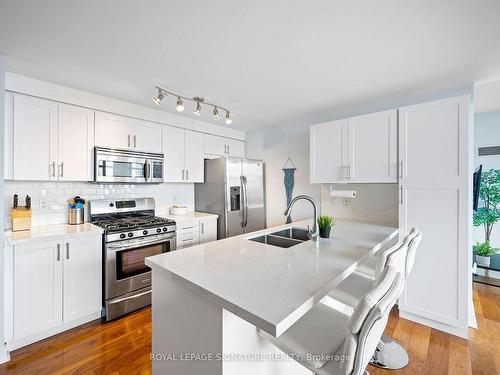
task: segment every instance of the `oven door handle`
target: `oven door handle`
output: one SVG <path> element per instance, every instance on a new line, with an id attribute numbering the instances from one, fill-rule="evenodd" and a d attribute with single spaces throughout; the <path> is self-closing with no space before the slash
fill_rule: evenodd
<path id="1" fill-rule="evenodd" d="M 164 242 L 169 241 L 175 238 L 175 233 L 172 234 L 161 238 L 162 239 L 157 239 L 149 241 L 145 241 L 129 243 L 131 242 L 127 241 L 126 240 L 126 244 L 125 244 L 120 245 L 115 243 L 110 243 L 105 246 L 109 250 L 116 251 L 129 249 L 151 245 Z"/>
<path id="2" fill-rule="evenodd" d="M 152 293 L 152 290 L 147 290 L 149 291 L 142 292 L 138 294 L 133 295 L 126 297 L 121 298 L 113 300 L 108 302 L 109 305 L 119 303 L 128 300 L 140 297 Z"/>

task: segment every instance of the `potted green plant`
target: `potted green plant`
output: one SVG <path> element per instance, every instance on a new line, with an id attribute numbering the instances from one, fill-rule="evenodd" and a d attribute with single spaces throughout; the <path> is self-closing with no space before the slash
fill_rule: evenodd
<path id="1" fill-rule="evenodd" d="M 474 252 L 476 255 L 476 261 L 478 265 L 480 265 L 488 267 L 490 266 L 490 257 L 495 254 L 500 249 L 494 248 L 492 247 L 488 241 L 486 241 L 482 243 L 477 242 L 476 245 L 473 246 Z"/>
<path id="2" fill-rule="evenodd" d="M 330 216 L 326 215 L 320 215 L 317 220 L 317 222 L 319 229 L 319 233 L 320 237 L 325 238 L 329 238 L 331 229 L 334 224 L 334 218 Z"/>
<path id="3" fill-rule="evenodd" d="M 482 173 L 480 184 L 479 198 L 484 202 L 483 206 L 478 208 L 474 214 L 473 221 L 474 226 L 478 227 L 482 225 L 484 228 L 485 242 L 490 242 L 491 234 L 494 224 L 500 220 L 500 169 L 491 169 Z"/>
<path id="4" fill-rule="evenodd" d="M 498 249 L 493 248 L 490 244 L 491 233 L 495 223 L 497 223 L 500 219 L 500 169 L 491 169 L 484 172 L 481 177 L 479 197 L 483 203 L 483 206 L 478 208 L 473 217 L 473 223 L 475 227 L 483 226 L 484 230 L 484 235 L 485 241 L 482 243 L 477 243 L 474 247 L 474 251 L 476 255 L 476 260 L 479 265 L 489 266 L 490 262 L 490 257 L 496 253 Z"/>

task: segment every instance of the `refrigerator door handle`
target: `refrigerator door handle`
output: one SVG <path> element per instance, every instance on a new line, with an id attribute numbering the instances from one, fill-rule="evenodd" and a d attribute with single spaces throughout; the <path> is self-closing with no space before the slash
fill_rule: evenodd
<path id="1" fill-rule="evenodd" d="M 247 185 L 247 180 L 246 176 L 240 176 L 240 177 L 242 188 L 242 198 L 243 196 L 242 206 L 243 210 L 242 211 L 242 227 L 244 228 L 247 226 L 248 222 L 248 206 Z"/>

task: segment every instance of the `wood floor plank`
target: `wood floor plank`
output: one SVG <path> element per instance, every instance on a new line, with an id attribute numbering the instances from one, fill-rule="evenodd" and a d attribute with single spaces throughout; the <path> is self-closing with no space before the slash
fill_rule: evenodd
<path id="1" fill-rule="evenodd" d="M 424 374 L 429 375 L 448 375 L 449 351 L 449 344 L 451 335 L 445 333 L 434 329 L 431 329 L 428 352 Z"/>
<path id="2" fill-rule="evenodd" d="M 147 308 L 107 324 L 96 320 L 61 334 L 23 348 L 11 353 L 11 361 L 0 366 L 0 375 L 27 374 L 60 375 L 86 374 L 111 375 L 135 374 L 146 375 L 151 374 L 151 364 L 149 357 L 151 350 L 151 309 Z M 474 303 L 479 329 L 470 329 L 470 339 L 467 341 L 398 317 L 397 307 L 391 311 L 385 334 L 399 341 L 409 352 L 410 362 L 407 368 L 396 371 L 379 369 L 369 366 L 369 370 L 372 375 L 406 374 L 419 375 L 469 375 L 500 375 L 500 288 L 474 283 Z"/>
<path id="3" fill-rule="evenodd" d="M 449 347 L 449 352 L 448 375 L 455 375 L 459 374 L 464 375 L 472 375 L 472 368 L 470 356 L 469 343 L 467 340 L 453 336 L 450 336 Z"/>

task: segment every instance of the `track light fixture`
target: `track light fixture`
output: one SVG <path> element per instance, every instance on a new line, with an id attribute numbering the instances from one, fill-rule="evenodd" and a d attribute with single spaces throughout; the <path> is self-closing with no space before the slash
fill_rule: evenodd
<path id="1" fill-rule="evenodd" d="M 226 125 L 230 125 L 232 123 L 232 119 L 230 117 L 230 112 L 226 111 L 225 121 Z"/>
<path id="2" fill-rule="evenodd" d="M 219 114 L 217 106 L 215 106 L 213 111 L 214 119 L 216 120 L 220 119 L 220 114 Z"/>
<path id="3" fill-rule="evenodd" d="M 161 100 L 165 97 L 166 93 L 165 95 L 160 89 L 158 89 L 158 93 L 157 96 L 153 97 L 154 102 L 158 105 L 162 104 L 161 103 Z"/>
<path id="4" fill-rule="evenodd" d="M 202 105 L 213 107 L 214 120 L 218 120 L 222 117 L 219 113 L 219 109 L 225 112 L 225 123 L 228 125 L 232 123 L 229 110 L 221 106 L 212 103 L 206 102 L 204 98 L 200 97 L 195 97 L 191 98 L 180 95 L 164 89 L 158 86 L 154 86 L 158 91 L 158 93 L 153 99 L 156 104 L 160 105 L 163 98 L 169 95 L 177 97 L 176 106 L 177 111 L 180 112 L 184 111 L 184 101 L 190 101 L 196 103 L 196 108 L 192 113 L 198 116 L 201 116 Z"/>
<path id="5" fill-rule="evenodd" d="M 178 97 L 177 99 L 176 108 L 178 112 L 180 112 L 184 111 L 184 107 L 183 102 L 181 98 L 182 97 Z"/>
<path id="6" fill-rule="evenodd" d="M 196 105 L 196 109 L 193 113 L 198 116 L 202 115 L 201 114 L 201 107 L 200 100 L 197 100 L 196 103 L 197 103 Z"/>

